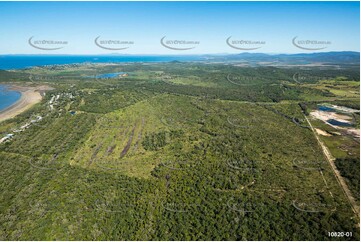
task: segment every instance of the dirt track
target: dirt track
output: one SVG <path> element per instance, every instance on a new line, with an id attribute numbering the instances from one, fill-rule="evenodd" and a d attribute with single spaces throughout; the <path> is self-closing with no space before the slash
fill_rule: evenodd
<path id="1" fill-rule="evenodd" d="M 320 139 L 317 134 L 317 133 L 308 118 L 305 115 L 305 118 L 309 124 L 316 138 L 322 149 L 324 154 L 330 165 L 333 171 L 336 178 L 342 189 L 350 204 L 353 211 L 357 217 L 359 217 L 360 209 L 358 204 L 352 194 L 345 181 L 338 170 L 337 169 L 336 165 L 334 164 L 335 158 L 333 157 L 328 149 Z"/>

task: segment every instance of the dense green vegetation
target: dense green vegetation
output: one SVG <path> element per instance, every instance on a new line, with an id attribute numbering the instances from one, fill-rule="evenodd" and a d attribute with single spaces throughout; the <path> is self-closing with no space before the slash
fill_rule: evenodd
<path id="1" fill-rule="evenodd" d="M 6 135 L 38 116 L 43 116 L 42 120 L 19 132 L 9 141 L 0 145 L 0 240 L 313 240 L 359 240 L 359 218 L 353 212 L 304 116 L 314 109 L 317 104 L 325 101 L 336 104 L 349 103 L 352 107 L 359 99 L 357 69 L 332 70 L 261 67 L 256 68 L 217 64 L 185 63 L 158 63 L 153 64 L 101 65 L 84 65 L 43 67 L 0 73 L 0 81 L 13 74 L 25 83 L 27 76 L 32 76 L 33 85 L 41 83 L 54 87 L 53 91 L 48 91 L 42 102 L 13 119 L 1 123 L 0 133 Z M 359 159 L 336 161 L 341 172 L 355 192 L 359 183 Z M 325 77 L 340 82 L 346 83 L 355 96 L 346 96 L 323 83 Z M 103 79 L 91 77 L 99 73 L 128 72 L 126 77 Z M 353 232 L 353 237 L 335 238 L 327 237 L 330 231 Z"/>
<path id="2" fill-rule="evenodd" d="M 354 194 L 355 198 L 359 199 L 360 197 L 360 168 L 360 160 L 358 159 L 338 159 L 334 162 L 341 173 L 342 176 L 346 178 L 349 186 L 351 190 Z"/>

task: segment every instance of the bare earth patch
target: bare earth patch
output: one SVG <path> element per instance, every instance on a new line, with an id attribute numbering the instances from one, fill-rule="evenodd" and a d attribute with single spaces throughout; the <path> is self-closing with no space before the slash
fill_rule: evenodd
<path id="1" fill-rule="evenodd" d="M 332 136 L 332 135 L 323 130 L 316 128 L 315 127 L 315 132 L 316 130 L 317 134 L 325 136 Z"/>
<path id="2" fill-rule="evenodd" d="M 326 112 L 318 110 L 317 110 L 310 112 L 310 115 L 325 122 L 330 119 L 334 119 L 338 121 L 347 123 L 351 123 L 352 119 L 352 117 L 345 115 L 340 114 L 332 112 Z"/>
<path id="3" fill-rule="evenodd" d="M 349 130 L 348 128 L 346 132 L 348 133 L 348 134 L 357 138 L 360 138 L 360 129 L 350 128 Z"/>
<path id="4" fill-rule="evenodd" d="M 333 112 L 326 112 L 318 110 L 313 110 L 310 114 L 312 117 L 320 120 L 338 130 L 343 131 L 347 134 L 352 136 L 356 138 L 360 138 L 360 129 L 353 128 L 349 127 L 344 127 L 333 125 L 327 122 L 328 120 L 333 119 L 339 121 L 339 122 L 350 123 L 352 122 L 352 117 L 346 115 L 340 114 Z M 331 136 L 331 135 L 324 131 L 319 129 L 315 129 L 316 132 L 321 135 L 327 136 Z M 345 111 L 350 109 L 338 106 L 337 107 L 338 109 L 342 109 Z M 336 135 L 341 135 L 341 133 L 338 134 L 335 132 Z M 326 133 L 327 135 L 323 134 Z"/>

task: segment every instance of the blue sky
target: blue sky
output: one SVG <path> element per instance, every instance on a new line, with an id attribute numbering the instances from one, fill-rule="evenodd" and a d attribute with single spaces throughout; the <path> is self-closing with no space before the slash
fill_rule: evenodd
<path id="1" fill-rule="evenodd" d="M 292 39 L 296 36 L 303 40 L 309 40 L 330 41 L 326 48 L 321 51 L 359 51 L 360 33 L 360 15 L 359 2 L 0 2 L 0 54 L 108 54 L 112 53 L 129 54 L 178 54 L 239 53 L 243 51 L 232 48 L 226 44 L 226 39 L 230 36 L 235 40 L 263 41 L 262 47 L 252 52 L 277 53 L 299 53 L 310 52 L 296 47 L 292 44 Z M 134 41 L 128 49 L 116 51 L 102 49 L 94 44 L 94 39 L 98 36 L 105 40 Z M 27 40 L 32 36 L 38 40 L 59 40 L 68 42 L 59 50 L 40 50 L 29 45 Z M 167 49 L 160 44 L 160 39 L 164 36 L 170 40 L 176 40 L 199 41 L 198 45 L 188 45 L 196 48 L 189 50 L 183 51 Z"/>

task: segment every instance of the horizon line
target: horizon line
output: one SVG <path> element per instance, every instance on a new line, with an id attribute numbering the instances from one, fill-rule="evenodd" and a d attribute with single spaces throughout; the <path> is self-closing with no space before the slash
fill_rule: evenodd
<path id="1" fill-rule="evenodd" d="M 333 51 L 311 52 L 281 52 L 277 53 L 273 52 L 251 52 L 229 53 L 206 53 L 184 54 L 140 54 L 142 53 L 137 54 L 133 54 L 113 53 L 96 53 L 82 54 L 80 53 L 76 54 L 72 54 L 68 53 L 62 54 L 38 53 L 32 54 L 21 53 L 17 54 L 0 54 L 0 56 L 55 56 L 205 56 L 209 55 L 218 56 L 232 55 L 247 54 L 254 54 L 277 55 L 285 55 L 308 54 L 312 54 L 333 53 L 337 53 L 348 52 L 359 53 L 360 55 L 360 51 L 348 50 L 344 50 L 340 51 Z"/>

